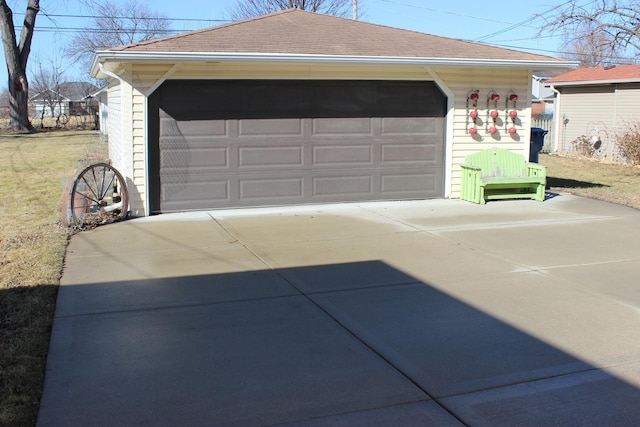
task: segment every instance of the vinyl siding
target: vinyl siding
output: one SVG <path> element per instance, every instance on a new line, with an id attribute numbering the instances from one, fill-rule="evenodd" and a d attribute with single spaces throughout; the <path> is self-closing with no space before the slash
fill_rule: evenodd
<path id="1" fill-rule="evenodd" d="M 527 70 L 515 70 L 500 68 L 483 68 L 471 69 L 450 68 L 434 70 L 454 95 L 453 105 L 454 113 L 452 128 L 451 173 L 451 198 L 458 198 L 460 194 L 460 164 L 464 163 L 464 158 L 468 155 L 490 147 L 498 146 L 521 154 L 528 158 L 530 138 L 531 71 Z M 486 131 L 487 111 L 487 97 L 492 90 L 501 96 L 496 107 L 500 114 L 497 121 L 498 134 L 492 135 Z M 517 94 L 519 98 L 515 105 L 518 115 L 516 126 L 518 133 L 512 136 L 505 129 L 512 126 L 510 119 L 505 122 L 505 104 L 506 96 L 510 91 Z M 473 123 L 468 117 L 467 100 L 469 92 L 478 89 L 479 97 L 477 104 L 479 114 L 478 133 L 474 136 L 469 134 L 467 130 Z M 489 110 L 494 109 L 495 105 L 490 103 Z M 510 108 L 514 105 L 510 103 Z"/>
<path id="2" fill-rule="evenodd" d="M 108 97 L 109 112 L 107 125 L 109 138 L 109 155 L 114 167 L 119 170 L 124 166 L 123 158 L 128 148 L 122 136 L 123 128 L 122 123 L 122 86 L 118 80 L 113 79 L 109 82 Z"/>

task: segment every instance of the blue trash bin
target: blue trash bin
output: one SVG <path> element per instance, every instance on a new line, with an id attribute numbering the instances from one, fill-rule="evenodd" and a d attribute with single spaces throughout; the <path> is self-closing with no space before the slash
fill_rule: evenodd
<path id="1" fill-rule="evenodd" d="M 539 153 L 542 149 L 544 144 L 544 138 L 548 131 L 541 128 L 531 128 L 530 149 L 530 162 L 538 163 L 539 157 Z"/>

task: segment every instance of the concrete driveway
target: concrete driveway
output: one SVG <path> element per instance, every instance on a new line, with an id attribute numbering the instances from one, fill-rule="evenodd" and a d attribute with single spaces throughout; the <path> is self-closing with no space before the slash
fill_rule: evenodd
<path id="1" fill-rule="evenodd" d="M 501 425 L 640 425 L 640 211 L 562 194 L 541 203 L 530 201 L 493 202 L 483 206 L 455 200 L 447 200 L 176 214 L 133 220 L 74 235 L 70 243 L 58 299 L 39 420 L 39 426 L 146 425 L 152 426 L 275 425 L 313 426 L 374 425 L 492 426 Z"/>

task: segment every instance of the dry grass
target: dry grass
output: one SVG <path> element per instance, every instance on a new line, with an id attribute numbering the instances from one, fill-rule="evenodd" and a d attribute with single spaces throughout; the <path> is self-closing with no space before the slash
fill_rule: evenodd
<path id="1" fill-rule="evenodd" d="M 64 116 L 59 119 L 48 117 L 41 118 L 32 114 L 30 117 L 30 121 L 33 127 L 37 130 L 49 130 L 53 129 L 64 130 L 92 130 L 96 128 L 95 117 L 88 115 L 74 116 L 68 117 Z M 8 129 L 9 119 L 6 117 L 0 117 L 0 129 Z"/>
<path id="2" fill-rule="evenodd" d="M 22 135 L 0 135 L 0 257 L 0 364 L 0 426 L 31 426 L 35 424 L 43 382 L 45 364 L 57 292 L 67 240 L 67 231 L 60 226 L 60 205 L 64 179 L 72 177 L 79 161 L 90 153 L 105 150 L 99 136 L 94 132 L 67 132 Z"/>
<path id="3" fill-rule="evenodd" d="M 540 164 L 547 166 L 548 186 L 552 190 L 563 191 L 582 196 L 606 201 L 640 209 L 640 167 L 635 167 L 614 163 L 576 157 L 568 157 L 541 154 L 539 160 Z"/>

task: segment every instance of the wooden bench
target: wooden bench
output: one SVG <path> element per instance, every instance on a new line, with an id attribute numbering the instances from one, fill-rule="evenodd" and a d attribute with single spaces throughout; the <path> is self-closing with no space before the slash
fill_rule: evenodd
<path id="1" fill-rule="evenodd" d="M 508 150 L 494 147 L 465 157 L 465 164 L 462 165 L 461 199 L 475 203 L 485 204 L 487 200 L 529 198 L 543 202 L 545 198 L 546 176 L 546 168 L 535 163 L 525 162 L 524 157 Z"/>

